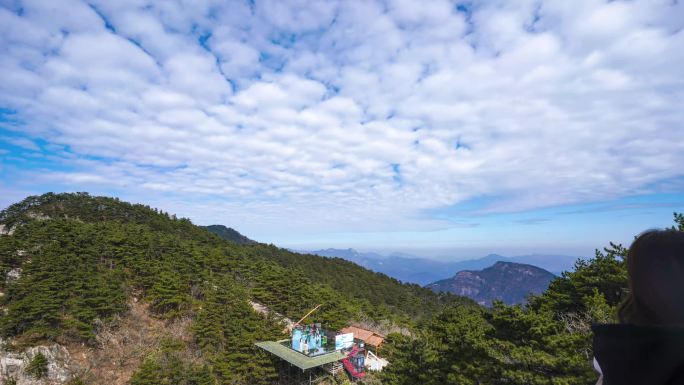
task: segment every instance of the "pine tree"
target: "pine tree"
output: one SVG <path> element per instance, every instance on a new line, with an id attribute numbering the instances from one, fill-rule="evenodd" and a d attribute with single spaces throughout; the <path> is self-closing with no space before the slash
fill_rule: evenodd
<path id="1" fill-rule="evenodd" d="M 229 277 L 224 277 L 212 283 L 207 283 L 204 288 L 204 300 L 198 313 L 193 329 L 196 341 L 209 361 L 220 384 L 240 383 L 249 384 L 268 384 L 274 379 L 275 373 L 272 361 L 253 344 L 257 341 L 277 338 L 277 326 L 271 323 L 255 312 L 247 302 L 245 293 Z"/>
<path id="2" fill-rule="evenodd" d="M 168 317 L 174 317 L 180 315 L 189 303 L 189 297 L 187 293 L 188 289 L 181 276 L 175 272 L 163 270 L 149 292 L 149 298 L 152 304 L 152 308 L 157 312 L 164 314 Z"/>

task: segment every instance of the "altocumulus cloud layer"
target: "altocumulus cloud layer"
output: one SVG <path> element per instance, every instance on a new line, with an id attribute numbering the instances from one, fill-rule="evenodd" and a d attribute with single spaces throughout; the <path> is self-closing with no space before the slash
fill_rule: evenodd
<path id="1" fill-rule="evenodd" d="M 146 196 L 173 196 L 177 202 L 203 201 L 184 211 L 202 222 L 230 218 L 255 226 L 299 226 L 303 229 L 389 229 L 437 228 L 444 225 L 426 214 L 486 196 L 483 212 L 519 211 L 657 192 L 657 186 L 684 175 L 684 3 L 672 0 L 616 1 L 321 1 L 142 1 L 0 0 L 0 100 L 7 140 L 24 149 L 23 156 L 46 157 L 53 166 L 24 170 L 15 182 L 33 180 L 82 190 L 94 187 L 130 192 L 144 201 Z"/>

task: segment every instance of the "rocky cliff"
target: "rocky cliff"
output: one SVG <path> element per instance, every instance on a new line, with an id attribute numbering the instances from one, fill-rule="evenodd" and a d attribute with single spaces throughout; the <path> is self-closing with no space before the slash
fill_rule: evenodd
<path id="1" fill-rule="evenodd" d="M 34 385 L 63 384 L 70 380 L 75 374 L 81 371 L 80 366 L 74 362 L 66 348 L 58 344 L 42 345 L 32 347 L 17 351 L 12 351 L 7 349 L 9 341 L 0 339 L 0 380 L 7 382 L 14 380 L 17 385 Z M 30 363 L 38 354 L 42 354 L 47 360 L 46 369 L 46 374 L 40 378 L 30 375 L 28 368 Z"/>

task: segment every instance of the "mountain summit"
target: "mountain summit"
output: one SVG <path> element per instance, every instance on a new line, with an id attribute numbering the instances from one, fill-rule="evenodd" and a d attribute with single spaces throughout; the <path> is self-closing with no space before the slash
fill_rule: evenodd
<path id="1" fill-rule="evenodd" d="M 236 243 L 240 245 L 255 244 L 255 241 L 245 236 L 236 230 L 232 228 L 221 225 L 211 225 L 203 227 L 211 233 L 213 233 L 222 238 Z"/>
<path id="2" fill-rule="evenodd" d="M 490 306 L 494 300 L 501 300 L 507 304 L 513 304 L 524 303 L 528 294 L 538 294 L 544 291 L 555 277 L 552 273 L 538 267 L 526 264 L 498 261 L 493 265 L 480 271 L 466 270 L 458 272 L 451 278 L 432 283 L 425 286 L 436 292 L 449 292 L 468 297 L 483 305 Z"/>

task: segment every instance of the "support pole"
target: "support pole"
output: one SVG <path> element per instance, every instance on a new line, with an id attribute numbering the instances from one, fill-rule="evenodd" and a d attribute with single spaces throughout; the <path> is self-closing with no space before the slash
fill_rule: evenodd
<path id="1" fill-rule="evenodd" d="M 310 315 L 318 309 L 323 304 L 318 304 L 317 306 L 310 311 L 303 317 L 297 322 L 293 325 L 296 326 L 298 325 Z"/>

